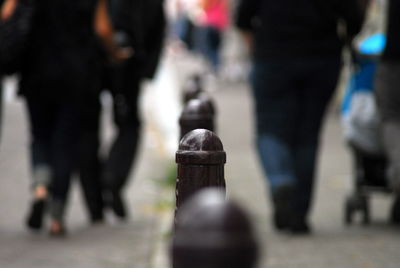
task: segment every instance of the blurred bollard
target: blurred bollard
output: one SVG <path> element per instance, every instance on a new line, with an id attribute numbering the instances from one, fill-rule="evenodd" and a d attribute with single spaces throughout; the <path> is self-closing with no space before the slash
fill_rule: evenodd
<path id="1" fill-rule="evenodd" d="M 183 104 L 185 104 L 191 100 L 197 98 L 198 95 L 202 92 L 203 92 L 203 84 L 201 76 L 198 74 L 194 74 L 185 84 L 183 90 Z"/>
<path id="2" fill-rule="evenodd" d="M 214 132 L 214 115 L 215 109 L 210 99 L 206 99 L 204 96 L 203 99 L 193 99 L 188 102 L 184 108 L 181 115 L 179 120 L 180 128 L 180 139 L 187 133 L 195 129 L 200 129 L 198 128 L 207 129 Z"/>
<path id="3" fill-rule="evenodd" d="M 216 106 L 213 100 L 209 94 L 203 91 L 198 94 L 197 99 L 198 99 L 206 103 L 210 108 L 212 114 L 214 118 L 215 119 L 217 115 L 217 111 Z M 215 133 L 215 130 L 214 131 Z"/>
<path id="4" fill-rule="evenodd" d="M 210 187 L 219 187 L 225 191 L 224 166 L 226 162 L 226 154 L 223 149 L 223 146 L 218 136 L 206 129 L 196 129 L 185 135 L 180 142 L 179 149 L 176 154 L 176 163 L 178 164 L 176 186 L 176 213 L 182 204 L 193 194 L 203 188 Z"/>
<path id="5" fill-rule="evenodd" d="M 206 189 L 198 193 L 188 200 L 177 214 L 178 222 L 176 226 L 171 248 L 172 252 L 172 264 L 173 268 L 255 268 L 257 263 L 258 255 L 258 245 L 248 216 L 236 203 L 225 200 L 225 193 L 218 189 Z"/>

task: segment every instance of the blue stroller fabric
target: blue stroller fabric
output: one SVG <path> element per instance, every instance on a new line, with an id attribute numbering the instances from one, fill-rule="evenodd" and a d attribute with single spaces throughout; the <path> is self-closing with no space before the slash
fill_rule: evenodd
<path id="1" fill-rule="evenodd" d="M 342 104 L 342 115 L 345 138 L 353 145 L 365 152 L 373 154 L 382 154 L 382 147 L 379 130 L 380 119 L 377 111 L 373 92 L 374 78 L 377 66 L 378 56 L 383 50 L 386 42 L 386 37 L 382 34 L 378 33 L 370 36 L 363 40 L 356 49 L 356 55 L 354 59 L 354 64 Z"/>
<path id="2" fill-rule="evenodd" d="M 360 43 L 359 48 L 359 52 L 362 54 L 368 54 L 366 55 L 375 54 L 381 54 L 386 44 L 386 37 L 384 34 L 380 33 L 376 33 L 368 37 Z"/>
<path id="3" fill-rule="evenodd" d="M 350 108 L 350 103 L 351 97 L 355 92 L 360 91 L 371 92 L 373 91 L 374 77 L 376 71 L 377 63 L 377 59 L 373 59 L 368 57 L 359 57 L 354 59 L 356 64 L 357 64 L 357 68 L 354 69 L 349 82 L 342 105 L 342 113 L 346 114 Z M 377 33 L 367 37 L 367 38 L 360 42 L 356 52 L 360 55 L 367 55 L 365 56 L 373 55 L 377 55 L 381 54 L 386 44 L 386 36 L 381 33 Z"/>

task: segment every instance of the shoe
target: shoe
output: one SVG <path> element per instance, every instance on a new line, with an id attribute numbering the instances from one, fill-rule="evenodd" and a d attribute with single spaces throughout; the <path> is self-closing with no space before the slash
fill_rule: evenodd
<path id="1" fill-rule="evenodd" d="M 307 235 L 311 233 L 311 229 L 309 225 L 303 217 L 298 217 L 300 218 L 293 218 L 289 229 L 292 234 L 297 235 Z"/>
<path id="2" fill-rule="evenodd" d="M 400 196 L 398 195 L 397 195 L 391 209 L 390 220 L 391 223 L 397 225 L 399 225 L 400 223 Z"/>
<path id="3" fill-rule="evenodd" d="M 289 185 L 283 185 L 278 187 L 273 194 L 274 211 L 274 215 L 273 222 L 274 226 L 278 231 L 282 231 L 288 229 L 291 225 L 291 219 L 293 214 L 292 209 L 292 203 L 291 205 L 293 194 L 293 186 Z"/>
<path id="4" fill-rule="evenodd" d="M 34 200 L 31 205 L 31 209 L 26 223 L 28 228 L 34 231 L 39 231 L 42 227 L 43 220 L 43 216 L 45 211 L 45 207 L 46 203 L 44 199 L 39 199 L 41 200 Z"/>
<path id="5" fill-rule="evenodd" d="M 121 219 L 122 220 L 126 220 L 127 216 L 125 205 L 123 200 L 119 191 L 106 191 L 104 195 L 104 201 L 105 207 L 107 207 L 111 209 L 117 217 Z"/>
<path id="6" fill-rule="evenodd" d="M 90 223 L 93 225 L 99 225 L 104 224 L 105 220 L 104 222 L 104 217 L 95 217 L 97 218 L 92 218 L 90 219 Z"/>
<path id="7" fill-rule="evenodd" d="M 113 192 L 112 195 L 111 207 L 116 216 L 123 220 L 127 218 L 127 215 L 125 205 L 120 193 L 118 192 Z"/>

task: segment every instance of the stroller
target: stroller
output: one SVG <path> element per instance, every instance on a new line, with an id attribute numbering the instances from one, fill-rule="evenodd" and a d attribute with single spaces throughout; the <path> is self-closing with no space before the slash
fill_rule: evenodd
<path id="1" fill-rule="evenodd" d="M 361 213 L 362 217 L 362 223 L 369 224 L 370 220 L 370 216 L 369 197 L 371 192 L 377 191 L 386 193 L 390 193 L 387 181 L 386 174 L 387 162 L 383 153 L 383 147 L 381 143 L 379 127 L 380 123 L 379 115 L 376 109 L 373 91 L 374 77 L 380 52 L 382 51 L 385 44 L 385 36 L 381 34 L 376 34 L 370 36 L 359 43 L 353 54 L 353 71 L 346 92 L 342 106 L 342 121 L 344 129 L 344 136 L 347 141 L 353 156 L 353 173 L 354 185 L 353 193 L 346 198 L 344 206 L 344 220 L 345 224 L 350 225 L 353 221 L 356 213 Z"/>

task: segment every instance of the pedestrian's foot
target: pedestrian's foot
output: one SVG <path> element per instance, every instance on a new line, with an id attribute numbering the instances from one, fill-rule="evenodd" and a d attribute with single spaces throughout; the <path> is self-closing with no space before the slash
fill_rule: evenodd
<path id="1" fill-rule="evenodd" d="M 400 225 L 400 197 L 398 194 L 395 198 L 394 202 L 391 209 L 390 220 L 391 223 L 396 225 Z"/>
<path id="2" fill-rule="evenodd" d="M 53 220 L 51 223 L 49 233 L 50 236 L 55 237 L 64 237 L 66 234 L 66 230 L 64 226 L 61 222 L 57 220 Z"/>
<path id="3" fill-rule="evenodd" d="M 278 231 L 282 231 L 287 230 L 290 226 L 290 215 L 282 211 L 275 211 L 274 216 L 273 222 L 274 226 Z"/>
<path id="4" fill-rule="evenodd" d="M 112 194 L 112 198 L 111 207 L 116 216 L 120 218 L 121 220 L 125 220 L 127 217 L 127 215 L 125 205 L 120 193 L 119 192 L 115 192 Z"/>
<path id="5" fill-rule="evenodd" d="M 292 215 L 292 207 L 291 202 L 293 194 L 293 187 L 289 185 L 285 185 L 278 187 L 275 191 L 273 195 L 274 209 L 274 215 L 273 222 L 274 226 L 278 231 L 282 231 L 286 230 L 290 228 Z"/>
<path id="6" fill-rule="evenodd" d="M 40 200 L 36 200 L 32 201 L 31 208 L 26 223 L 28 228 L 34 231 L 39 231 L 42 227 L 43 217 L 46 203 L 44 199 L 38 199 Z"/>
<path id="7" fill-rule="evenodd" d="M 31 204 L 30 212 L 29 212 L 26 224 L 28 228 L 34 231 L 40 230 L 42 228 L 43 216 L 45 211 L 47 196 L 48 198 L 48 191 L 46 186 L 44 185 L 39 185 L 34 188 L 33 194 L 34 198 Z"/>
<path id="8" fill-rule="evenodd" d="M 311 233 L 311 229 L 308 223 L 303 219 L 294 219 L 291 224 L 290 229 L 289 229 L 292 234 L 297 235 L 307 235 Z"/>
<path id="9" fill-rule="evenodd" d="M 96 218 L 92 218 L 90 222 L 91 222 L 92 225 L 100 225 L 104 224 L 104 218 L 102 217 L 94 217 Z"/>

